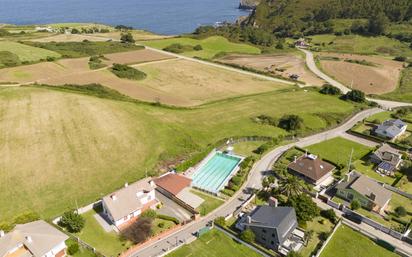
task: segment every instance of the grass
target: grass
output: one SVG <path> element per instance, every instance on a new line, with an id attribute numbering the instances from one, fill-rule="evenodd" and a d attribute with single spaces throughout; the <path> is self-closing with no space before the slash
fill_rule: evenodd
<path id="1" fill-rule="evenodd" d="M 37 42 L 25 42 L 26 45 L 49 50 L 55 52 L 59 53 L 62 57 L 69 58 L 76 58 L 90 56 L 97 56 L 105 54 L 121 52 L 129 51 L 138 50 L 144 49 L 144 47 L 132 44 L 125 44 L 118 42 L 89 42 L 49 42 L 45 43 Z"/>
<path id="2" fill-rule="evenodd" d="M 96 256 L 92 251 L 88 249 L 83 247 L 79 244 L 79 251 L 73 255 L 71 256 L 74 257 L 94 257 Z M 66 240 L 66 242 L 65 242 L 68 247 L 78 242 L 74 239 L 70 238 L 71 239 Z"/>
<path id="3" fill-rule="evenodd" d="M 191 192 L 202 198 L 204 201 L 197 209 L 201 216 L 204 216 L 211 212 L 217 208 L 224 203 L 224 201 L 218 198 L 196 190 L 191 190 Z"/>
<path id="4" fill-rule="evenodd" d="M 392 193 L 392 195 L 391 199 L 389 203 L 389 210 L 393 212 L 394 212 L 395 208 L 401 206 L 405 208 L 408 213 L 405 217 L 402 217 L 402 221 L 403 220 L 407 222 L 410 222 L 412 218 L 412 200 L 401 195 L 400 194 Z"/>
<path id="5" fill-rule="evenodd" d="M 375 123 L 376 120 L 379 124 L 389 119 L 392 119 L 391 115 L 392 113 L 387 111 L 383 111 L 385 112 L 382 112 L 375 114 L 371 116 L 366 119 L 365 120 L 365 121 L 373 123 Z"/>
<path id="6" fill-rule="evenodd" d="M 371 178 L 376 180 L 390 185 L 394 182 L 395 178 L 388 176 L 382 176 L 378 173 L 375 170 L 375 165 L 366 163 L 364 160 L 358 160 L 354 162 L 353 163 L 355 170 Z"/>
<path id="7" fill-rule="evenodd" d="M 188 51 L 183 53 L 183 55 L 191 57 L 199 57 L 207 59 L 212 59 L 216 54 L 221 53 L 233 53 L 256 54 L 260 54 L 260 49 L 250 45 L 229 42 L 226 38 L 219 36 L 213 36 L 202 40 L 182 37 L 166 39 L 161 40 L 145 41 L 140 43 L 148 46 L 160 49 L 163 49 L 173 44 L 189 45 L 192 46 L 201 45 L 203 50 L 197 51 Z"/>
<path id="8" fill-rule="evenodd" d="M 350 156 L 350 155 L 353 148 L 353 152 L 352 161 L 357 160 L 361 158 L 370 152 L 373 148 L 368 147 L 346 139 L 339 137 L 331 139 L 314 145 L 308 146 L 306 149 L 311 153 L 318 155 L 322 158 L 330 161 L 337 164 L 348 165 Z"/>
<path id="9" fill-rule="evenodd" d="M 338 36 L 332 35 L 326 34 L 328 35 L 319 35 L 311 36 L 312 40 L 312 43 L 322 51 L 345 53 L 376 55 L 397 56 L 401 56 L 412 57 L 412 50 L 410 49 L 408 44 L 401 42 L 397 40 L 382 36 L 376 37 L 368 37 L 357 35 L 350 35 Z"/>
<path id="10" fill-rule="evenodd" d="M 320 241 L 319 237 L 321 233 L 330 233 L 332 230 L 334 225 L 328 220 L 322 217 L 317 217 L 312 221 L 308 222 L 307 225 L 306 231 L 313 231 L 313 234 L 309 240 L 307 246 L 303 247 L 300 251 L 302 257 L 311 257 L 313 252 Z M 323 220 L 323 224 L 320 223 L 321 220 Z"/>
<path id="11" fill-rule="evenodd" d="M 183 246 L 178 249 L 167 255 L 167 257 L 186 257 L 190 256 L 205 257 L 230 257 L 234 256 L 245 257 L 257 257 L 262 255 L 255 252 L 242 244 L 235 241 L 231 238 L 223 233 L 215 229 L 213 229 L 200 237 L 195 241 L 189 244 Z"/>
<path id="12" fill-rule="evenodd" d="M 260 146 L 266 142 L 264 141 L 250 141 L 248 142 L 243 142 L 237 143 L 233 145 L 235 153 L 243 156 L 247 156 L 254 155 L 253 151 L 257 149 Z"/>
<path id="13" fill-rule="evenodd" d="M 97 213 L 93 210 L 89 211 L 89 212 L 82 214 L 86 221 L 85 226 L 81 232 L 77 234 L 78 237 L 90 245 L 94 247 L 103 254 L 107 256 L 116 256 L 120 253 L 124 251 L 131 243 L 120 239 L 119 235 L 112 231 L 108 233 L 101 226 L 93 216 Z"/>
<path id="14" fill-rule="evenodd" d="M 152 227 L 152 236 L 155 236 L 164 232 L 175 226 L 175 223 L 171 221 L 158 218 L 157 218 L 153 220 Z M 159 225 L 159 224 L 163 224 L 164 225 Z"/>
<path id="15" fill-rule="evenodd" d="M 357 232 L 346 226 L 342 225 L 337 230 L 333 236 L 332 240 L 328 244 L 325 248 L 320 257 L 346 257 L 351 256 L 374 257 L 398 257 L 398 255 L 378 245 L 373 241 L 365 236 Z"/>
<path id="16" fill-rule="evenodd" d="M 0 113 L 2 121 L 0 125 L 0 179 L 4 186 L 0 195 L 0 220 L 9 220 L 20 213 L 29 210 L 37 211 L 45 220 L 54 217 L 69 209 L 90 203 L 123 186 L 126 181 L 132 182 L 144 177 L 146 170 L 153 174 L 167 163 L 172 163 L 193 153 L 198 152 L 221 139 L 240 136 L 270 136 L 287 135 L 286 131 L 275 127 L 256 124 L 250 118 L 262 114 L 278 117 L 285 114 L 293 114 L 317 117 L 318 113 L 340 113 L 341 118 L 347 116 L 357 109 L 350 103 L 312 91 L 304 92 L 303 90 L 269 93 L 225 100 L 208 104 L 192 109 L 182 109 L 166 108 L 124 101 L 118 96 L 112 98 L 118 100 L 104 99 L 112 95 L 111 91 L 106 92 L 84 91 L 79 87 L 76 93 L 68 88 L 9 87 L 0 89 Z"/>
<path id="17" fill-rule="evenodd" d="M 18 57 L 20 62 L 36 62 L 42 60 L 46 60 L 48 56 L 49 57 L 58 58 L 60 57 L 60 54 L 54 51 L 46 50 L 48 49 L 43 49 L 26 45 L 20 43 L 7 41 L 0 41 L 0 52 L 4 51 L 9 52 L 17 56 Z M 0 68 L 1 66 L 2 61 L 0 58 Z"/>
<path id="18" fill-rule="evenodd" d="M 398 86 L 394 91 L 387 94 L 381 95 L 380 97 L 385 99 L 392 100 L 408 102 L 412 102 L 412 67 L 410 67 L 403 70 L 402 69 L 400 81 Z"/>
<path id="19" fill-rule="evenodd" d="M 146 78 L 146 74 L 143 72 L 139 70 L 129 66 L 121 64 L 114 64 L 110 71 L 116 75 L 117 77 L 122 78 L 133 80 L 141 80 Z"/>

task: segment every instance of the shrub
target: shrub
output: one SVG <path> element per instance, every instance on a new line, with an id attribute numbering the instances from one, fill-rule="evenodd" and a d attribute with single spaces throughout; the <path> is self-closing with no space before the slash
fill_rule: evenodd
<path id="1" fill-rule="evenodd" d="M 165 225 L 165 223 L 164 222 L 160 222 L 158 225 L 159 228 L 163 228 Z"/>
<path id="2" fill-rule="evenodd" d="M 320 90 L 319 92 L 323 94 L 332 95 L 340 95 L 342 93 L 340 89 L 329 84 L 324 84 Z"/>
<path id="3" fill-rule="evenodd" d="M 360 208 L 361 206 L 360 202 L 359 201 L 355 199 L 356 200 L 354 200 L 350 203 L 350 207 L 352 210 L 356 210 Z"/>
<path id="4" fill-rule="evenodd" d="M 404 56 L 397 56 L 393 59 L 396 61 L 404 62 L 408 59 Z"/>
<path id="5" fill-rule="evenodd" d="M 255 236 L 254 232 L 250 229 L 249 228 L 245 230 L 240 234 L 240 239 L 241 239 L 246 242 L 251 243 L 253 243 L 255 240 Z"/>
<path id="6" fill-rule="evenodd" d="M 67 250 L 69 255 L 73 255 L 77 253 L 79 250 L 79 244 L 76 242 L 74 243 L 69 246 L 68 246 Z"/>
<path id="7" fill-rule="evenodd" d="M 403 206 L 399 206 L 395 208 L 395 212 L 397 216 L 402 217 L 406 216 L 407 212 L 405 208 Z"/>
<path id="8" fill-rule="evenodd" d="M 333 223 L 336 223 L 337 219 L 337 217 L 335 211 L 333 209 L 329 209 L 327 210 L 322 210 L 320 213 L 321 216 L 327 219 Z"/>
<path id="9" fill-rule="evenodd" d="M 225 218 L 221 216 L 216 218 L 215 217 L 214 223 L 220 226 L 224 227 L 226 224 Z"/>
<path id="10" fill-rule="evenodd" d="M 279 121 L 279 122 L 278 126 L 288 131 L 297 130 L 303 127 L 303 120 L 300 116 L 296 115 L 284 115 Z"/>
<path id="11" fill-rule="evenodd" d="M 193 47 L 193 50 L 198 51 L 204 50 L 203 49 L 201 45 L 197 45 Z"/>
<path id="12" fill-rule="evenodd" d="M 122 43 L 133 43 L 131 44 L 135 43 L 135 39 L 134 39 L 132 34 L 129 32 L 127 33 L 122 33 L 121 38 L 122 39 L 120 39 Z"/>
<path id="13" fill-rule="evenodd" d="M 136 244 L 140 243 L 146 240 L 152 233 L 152 219 L 148 218 L 140 217 L 137 221 L 133 223 L 129 226 L 122 230 L 121 234 L 122 238 L 130 241 Z"/>
<path id="14" fill-rule="evenodd" d="M 238 176 L 235 176 L 231 178 L 231 182 L 234 184 L 239 186 L 242 182 L 242 178 Z"/>
<path id="15" fill-rule="evenodd" d="M 11 52 L 7 51 L 0 51 L 0 66 L 3 65 L 7 67 L 20 65 L 21 63 L 21 62 L 18 56 L 15 54 Z"/>
<path id="16" fill-rule="evenodd" d="M 19 215 L 14 219 L 14 223 L 17 224 L 23 224 L 38 220 L 40 219 L 40 217 L 37 213 L 29 211 L 24 213 L 23 213 Z"/>
<path id="17" fill-rule="evenodd" d="M 155 219 L 157 216 L 157 214 L 155 210 L 150 209 L 145 211 L 141 214 L 141 217 L 146 218 Z"/>
<path id="18" fill-rule="evenodd" d="M 113 66 L 111 69 L 111 70 L 116 76 L 120 78 L 124 78 L 134 80 L 140 80 L 145 79 L 147 75 L 143 72 L 129 66 L 121 64 L 113 64 Z"/>
<path id="19" fill-rule="evenodd" d="M 174 222 L 175 224 L 179 224 L 180 222 L 177 218 L 165 215 L 159 214 L 157 214 L 156 217 L 157 218 L 170 221 Z"/>
<path id="20" fill-rule="evenodd" d="M 74 211 L 72 210 L 73 211 L 68 211 L 63 214 L 58 224 L 63 227 L 67 229 L 68 231 L 72 233 L 76 233 L 80 232 L 83 228 L 85 224 L 85 221 L 83 217 Z"/>
<path id="21" fill-rule="evenodd" d="M 302 254 L 301 254 L 298 252 L 296 252 L 292 250 L 292 251 L 289 252 L 286 257 L 303 257 Z"/>
<path id="22" fill-rule="evenodd" d="M 346 95 L 344 97 L 345 100 L 350 100 L 356 102 L 364 102 L 366 100 L 364 92 L 363 92 L 359 90 L 353 90 L 346 93 Z"/>

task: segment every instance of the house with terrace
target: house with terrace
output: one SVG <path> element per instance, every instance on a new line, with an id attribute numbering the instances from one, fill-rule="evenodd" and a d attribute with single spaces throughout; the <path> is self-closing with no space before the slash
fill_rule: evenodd
<path id="1" fill-rule="evenodd" d="M 354 200 L 358 200 L 363 208 L 378 213 L 382 214 L 387 207 L 391 199 L 392 195 L 390 191 L 386 189 L 380 184 L 374 180 L 366 176 L 353 171 L 353 172 L 347 174 L 345 180 L 340 183 L 336 186 L 336 195 L 341 198 L 351 203 Z"/>
<path id="2" fill-rule="evenodd" d="M 399 119 L 390 119 L 385 121 L 381 124 L 376 127 L 373 132 L 378 136 L 383 138 L 385 139 L 394 140 L 398 138 L 405 133 L 405 132 L 407 128 L 407 124 L 401 120 Z"/>
<path id="3" fill-rule="evenodd" d="M 375 164 L 377 165 L 376 171 L 384 175 L 390 176 L 394 176 L 396 171 L 400 165 L 402 161 L 402 156 L 399 152 L 399 151 L 393 148 L 386 144 L 384 144 L 380 147 L 370 155 L 370 161 Z"/>
<path id="4" fill-rule="evenodd" d="M 137 218 L 140 214 L 146 210 L 155 208 L 159 203 L 155 197 L 155 190 L 156 186 L 152 179 L 149 177 L 129 185 L 126 183 L 123 188 L 106 196 L 102 200 L 103 212 L 113 224 L 118 228 Z"/>
<path id="5" fill-rule="evenodd" d="M 69 237 L 51 225 L 42 220 L 41 220 L 28 223 L 16 225 L 12 231 L 6 234 L 2 231 L 0 231 L 0 257 L 62 257 L 66 256 L 66 246 L 65 242 Z"/>
<path id="6" fill-rule="evenodd" d="M 288 167 L 289 172 L 302 178 L 308 182 L 316 186 L 320 185 L 330 180 L 334 181 L 333 180 L 332 173 L 335 169 L 335 166 L 329 163 L 324 161 L 316 155 L 310 154 L 305 153 L 305 154 L 299 157 L 300 158 L 295 157 L 294 161 L 289 164 Z"/>

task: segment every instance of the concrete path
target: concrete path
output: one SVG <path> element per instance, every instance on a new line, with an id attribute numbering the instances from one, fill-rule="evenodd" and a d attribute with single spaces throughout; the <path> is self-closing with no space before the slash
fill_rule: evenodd
<path id="1" fill-rule="evenodd" d="M 375 147 L 379 145 L 381 144 L 374 141 L 369 140 L 364 138 L 355 136 L 347 133 L 342 133 L 341 137 L 352 141 L 370 147 Z"/>
<path id="2" fill-rule="evenodd" d="M 106 232 L 111 232 L 113 229 L 111 225 L 112 224 L 109 224 L 107 220 L 102 216 L 104 214 L 97 213 L 93 215 L 96 220 L 99 224 L 105 231 Z"/>

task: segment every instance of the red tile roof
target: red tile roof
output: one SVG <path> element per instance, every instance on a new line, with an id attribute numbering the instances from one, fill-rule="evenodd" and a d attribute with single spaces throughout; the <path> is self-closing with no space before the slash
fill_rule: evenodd
<path id="1" fill-rule="evenodd" d="M 192 181 L 190 178 L 185 177 L 185 176 L 174 173 L 169 173 L 167 174 L 162 176 L 154 180 L 154 181 L 157 186 L 162 188 L 170 193 L 174 195 L 176 195 L 182 191 L 185 188 L 190 186 Z"/>
<path id="2" fill-rule="evenodd" d="M 314 181 L 316 181 L 320 179 L 325 175 L 335 169 L 335 168 L 336 167 L 329 163 L 324 161 L 317 157 L 313 155 L 308 155 L 304 154 L 299 158 L 295 161 L 290 163 L 288 166 L 288 168 L 309 178 Z"/>

